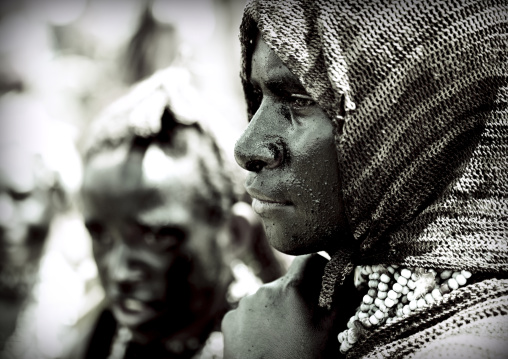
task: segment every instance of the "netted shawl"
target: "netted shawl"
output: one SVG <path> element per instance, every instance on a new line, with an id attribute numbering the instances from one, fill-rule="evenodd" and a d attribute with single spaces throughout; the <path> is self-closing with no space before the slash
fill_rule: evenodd
<path id="1" fill-rule="evenodd" d="M 283 1 L 259 0 L 250 2 L 245 9 L 240 35 L 243 55 L 242 77 L 250 116 L 252 116 L 251 90 L 248 80 L 254 41 L 258 28 L 265 41 L 298 78 L 309 93 L 341 129 L 336 139 L 347 217 L 359 248 L 337 253 L 326 268 L 320 305 L 329 306 L 334 286 L 342 281 L 355 265 L 383 263 L 444 269 L 465 269 L 475 272 L 501 273 L 508 269 L 508 169 L 507 62 L 508 6 L 505 0 L 469 1 L 337 1 L 317 0 Z"/>

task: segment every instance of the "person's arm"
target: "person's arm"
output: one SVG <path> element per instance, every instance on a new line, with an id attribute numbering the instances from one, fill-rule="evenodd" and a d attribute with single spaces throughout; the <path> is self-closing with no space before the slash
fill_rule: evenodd
<path id="1" fill-rule="evenodd" d="M 346 324 L 348 316 L 352 312 L 351 308 L 342 308 L 343 302 L 335 304 L 333 310 L 327 310 L 318 306 L 318 299 L 321 287 L 321 280 L 327 260 L 318 255 L 305 255 L 295 259 L 286 275 L 275 281 L 261 287 L 256 293 L 241 300 L 237 309 L 230 312 L 226 315 L 222 323 L 225 347 L 224 354 L 225 359 L 274 358 L 280 359 L 289 358 L 337 358 L 341 357 L 337 335 L 341 326 Z M 350 293 L 344 293 L 344 299 L 348 301 L 347 297 L 356 297 Z"/>

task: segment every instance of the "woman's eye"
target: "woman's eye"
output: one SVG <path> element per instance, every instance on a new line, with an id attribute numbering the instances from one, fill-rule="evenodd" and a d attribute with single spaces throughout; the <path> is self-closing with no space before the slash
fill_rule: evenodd
<path id="1" fill-rule="evenodd" d="M 252 99 L 251 99 L 255 109 L 257 110 L 261 104 L 263 97 L 262 91 L 256 88 L 255 87 L 252 91 Z"/>
<path id="2" fill-rule="evenodd" d="M 254 90 L 253 88 L 253 95 L 255 100 L 260 101 L 261 101 L 261 100 L 263 96 L 262 91 L 259 89 L 255 88 Z"/>
<path id="3" fill-rule="evenodd" d="M 94 243 L 98 244 L 102 246 L 107 246 L 111 244 L 112 242 L 112 238 L 108 231 L 102 226 L 100 224 L 90 223 L 91 224 L 86 224 L 86 227 Z"/>
<path id="4" fill-rule="evenodd" d="M 179 245 L 185 238 L 184 232 L 177 228 L 162 228 L 155 232 L 149 232 L 144 235 L 145 242 L 150 246 L 155 248 L 159 250 L 168 250 L 173 248 Z"/>
<path id="5" fill-rule="evenodd" d="M 26 192 L 23 192 L 15 191 L 14 190 L 10 192 L 12 198 L 17 201 L 22 201 L 28 198 L 31 194 L 31 192 L 30 191 Z"/>
<path id="6" fill-rule="evenodd" d="M 292 94 L 291 97 L 292 106 L 296 109 L 303 109 L 312 106 L 316 104 L 315 102 L 310 96 L 298 94 Z"/>

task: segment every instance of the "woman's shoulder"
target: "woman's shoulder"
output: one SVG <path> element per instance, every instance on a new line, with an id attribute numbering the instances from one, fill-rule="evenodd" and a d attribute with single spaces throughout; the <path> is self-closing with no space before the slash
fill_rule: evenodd
<path id="1" fill-rule="evenodd" d="M 508 296 L 507 292 L 494 295 L 485 300 L 468 307 L 452 316 L 439 325 L 449 329 L 427 344 L 419 351 L 414 354 L 413 358 L 434 358 L 438 355 L 443 358 L 506 358 L 508 346 Z M 502 288 L 508 285 L 507 280 L 491 280 L 492 284 Z"/>
<path id="2" fill-rule="evenodd" d="M 482 358 L 506 358 L 508 346 L 508 314 L 497 315 L 497 316 L 481 318 L 465 324 L 458 328 L 442 335 L 436 339 L 431 341 L 420 350 L 415 352 L 411 357 L 420 359 L 447 358 L 469 358 L 473 359 Z"/>

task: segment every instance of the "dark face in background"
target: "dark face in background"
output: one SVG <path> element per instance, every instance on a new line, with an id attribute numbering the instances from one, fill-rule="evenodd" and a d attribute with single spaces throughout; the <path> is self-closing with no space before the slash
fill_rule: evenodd
<path id="1" fill-rule="evenodd" d="M 347 228 L 341 192 L 338 163 L 334 141 L 333 124 L 324 112 L 308 95 L 296 76 L 288 69 L 262 39 L 258 36 L 257 42 L 251 61 L 250 81 L 259 105 L 247 128 L 237 143 L 235 149 L 235 156 L 239 164 L 250 172 L 246 181 L 246 189 L 253 198 L 253 208 L 263 219 L 269 241 L 276 249 L 289 254 L 301 254 L 324 250 L 332 252 L 340 246 L 340 236 L 345 234 Z"/>
<path id="2" fill-rule="evenodd" d="M 28 271 L 32 267 L 37 267 L 48 230 L 50 222 L 55 212 L 55 202 L 52 197 L 49 181 L 47 177 L 48 173 L 34 155 L 15 147 L 1 147 L 0 152 L 0 278 L 3 296 L 7 295 L 15 298 L 24 295 L 28 289 L 30 280 Z"/>
<path id="3" fill-rule="evenodd" d="M 57 208 L 57 202 L 51 187 L 50 173 L 34 154 L 16 146 L 7 145 L 0 147 L 0 352 L 5 341 L 14 331 L 18 315 L 30 293 L 36 278 L 38 268 L 51 220 L 56 212 Z"/>
<path id="4" fill-rule="evenodd" d="M 130 328 L 136 333 L 147 335 L 162 335 L 161 328 L 170 332 L 179 330 L 211 311 L 218 296 L 223 295 L 220 288 L 223 271 L 222 255 L 216 239 L 223 233 L 221 227 L 210 223 L 198 192 L 204 187 L 195 156 L 191 154 L 178 157 L 168 156 L 160 146 L 153 144 L 144 153 L 140 151 L 130 152 L 127 146 L 97 154 L 86 166 L 82 192 L 85 222 L 92 238 L 94 255 L 105 291 L 115 317 L 119 323 Z"/>

